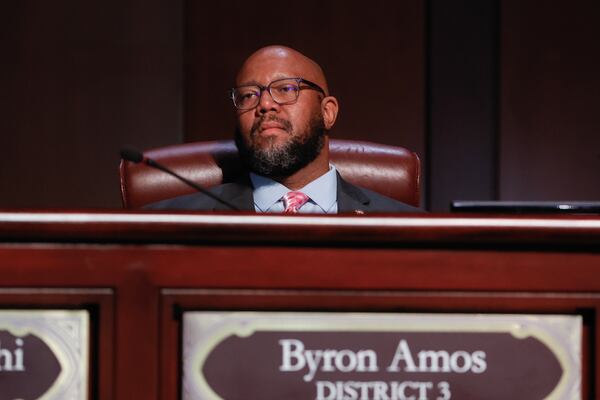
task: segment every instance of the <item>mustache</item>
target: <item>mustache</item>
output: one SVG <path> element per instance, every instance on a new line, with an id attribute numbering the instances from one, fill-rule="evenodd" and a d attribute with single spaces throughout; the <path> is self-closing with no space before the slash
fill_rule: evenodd
<path id="1" fill-rule="evenodd" d="M 291 122 L 287 120 L 280 118 L 276 116 L 269 116 L 267 117 L 262 117 L 256 121 L 254 123 L 251 128 L 250 132 L 253 137 L 259 131 L 261 126 L 264 122 L 275 122 L 281 125 L 286 132 L 290 134 L 292 133 L 293 129 Z"/>

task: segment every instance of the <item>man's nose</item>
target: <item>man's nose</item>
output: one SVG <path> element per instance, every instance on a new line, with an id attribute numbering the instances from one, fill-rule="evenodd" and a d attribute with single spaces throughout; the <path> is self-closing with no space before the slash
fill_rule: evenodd
<path id="1" fill-rule="evenodd" d="M 274 101 L 269 91 L 264 89 L 261 94 L 257 108 L 257 112 L 263 114 L 269 111 L 277 111 L 280 105 Z"/>

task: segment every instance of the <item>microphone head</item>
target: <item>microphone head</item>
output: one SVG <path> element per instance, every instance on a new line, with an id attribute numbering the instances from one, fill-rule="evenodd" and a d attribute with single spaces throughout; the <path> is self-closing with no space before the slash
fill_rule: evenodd
<path id="1" fill-rule="evenodd" d="M 144 157 L 143 153 L 137 150 L 130 148 L 122 148 L 120 152 L 121 158 L 128 161 L 135 163 L 139 163 L 143 161 Z"/>

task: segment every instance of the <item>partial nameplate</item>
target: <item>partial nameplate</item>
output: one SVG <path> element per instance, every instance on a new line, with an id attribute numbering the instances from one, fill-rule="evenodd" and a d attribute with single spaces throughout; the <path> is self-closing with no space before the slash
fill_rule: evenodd
<path id="1" fill-rule="evenodd" d="M 19 399 L 28 400 L 39 399 L 76 400 L 88 398 L 88 362 L 89 334 L 89 312 L 81 310 L 0 310 L 0 400 L 10 400 Z"/>
<path id="2" fill-rule="evenodd" d="M 293 399 L 340 400 L 418 400 L 479 399 L 494 400 L 581 399 L 581 342 L 582 320 L 580 316 L 555 315 L 404 314 L 257 312 L 185 312 L 183 318 L 183 399 L 269 400 Z"/>

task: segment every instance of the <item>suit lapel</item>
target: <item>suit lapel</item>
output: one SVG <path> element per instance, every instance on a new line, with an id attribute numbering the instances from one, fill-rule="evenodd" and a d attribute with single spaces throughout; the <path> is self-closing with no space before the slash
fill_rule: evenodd
<path id="1" fill-rule="evenodd" d="M 225 185 L 220 195 L 224 199 L 228 201 L 235 206 L 241 211 L 255 211 L 253 196 L 253 189 L 249 177 L 246 177 L 234 182 Z M 213 211 L 229 210 L 228 207 L 219 202 L 216 202 Z"/>
<path id="2" fill-rule="evenodd" d="M 369 210 L 370 199 L 357 187 L 344 180 L 338 172 L 337 177 L 337 193 L 338 213 L 356 213 L 361 214 Z"/>

